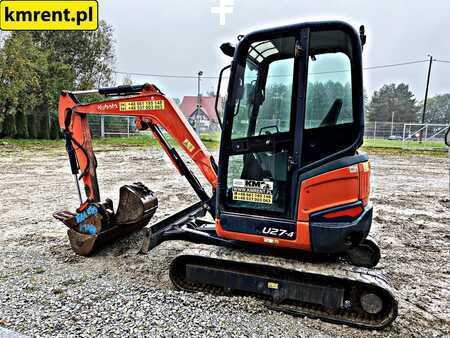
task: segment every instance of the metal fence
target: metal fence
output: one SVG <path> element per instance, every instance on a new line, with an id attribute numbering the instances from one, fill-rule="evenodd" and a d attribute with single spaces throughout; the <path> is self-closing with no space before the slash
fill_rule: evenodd
<path id="1" fill-rule="evenodd" d="M 136 126 L 135 127 L 134 117 L 122 116 L 100 115 L 102 116 L 90 116 L 89 122 L 91 133 L 94 137 L 106 138 L 107 137 L 129 137 L 137 133 Z"/>
<path id="2" fill-rule="evenodd" d="M 404 141 L 417 139 L 421 139 L 425 142 L 430 141 L 443 141 L 445 137 L 446 131 L 448 130 L 449 126 L 445 124 L 424 124 L 410 123 L 404 125 L 403 138 Z"/>
<path id="3" fill-rule="evenodd" d="M 98 116 L 89 116 L 89 124 L 92 136 L 101 138 L 112 137 L 128 137 L 139 134 L 139 132 L 136 128 L 134 117 L 111 115 L 102 115 Z M 218 124 L 211 122 L 202 121 L 199 124 L 199 132 L 204 133 L 215 133 L 220 130 Z"/>
<path id="4" fill-rule="evenodd" d="M 430 150 L 439 149 L 445 149 L 444 138 L 449 126 L 448 124 L 429 124 L 407 123 L 379 122 L 366 122 L 365 131 L 365 139 L 367 145 L 391 146 L 400 147 L 404 149 Z"/>
<path id="5" fill-rule="evenodd" d="M 365 139 L 388 139 L 388 138 L 401 140 L 403 135 L 403 131 L 404 123 L 379 122 L 366 122 L 365 127 Z"/>
<path id="6" fill-rule="evenodd" d="M 414 149 L 445 148 L 444 141 L 446 131 L 450 125 L 442 124 L 428 124 L 383 122 L 366 122 L 365 127 L 365 140 L 367 145 L 388 147 L 391 146 L 400 147 L 406 149 Z M 94 137 L 99 137 L 103 138 L 110 137 L 129 137 L 138 134 L 134 121 L 134 117 L 120 116 L 102 115 L 100 116 L 90 116 L 90 122 L 91 132 Z M 201 133 L 216 132 L 216 129 L 210 128 L 205 128 L 201 129 Z"/>

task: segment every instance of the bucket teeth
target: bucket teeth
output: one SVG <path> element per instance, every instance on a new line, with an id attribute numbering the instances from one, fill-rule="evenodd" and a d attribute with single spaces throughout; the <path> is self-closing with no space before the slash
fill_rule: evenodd
<path id="1" fill-rule="evenodd" d="M 69 211 L 59 211 L 54 213 L 53 212 L 53 217 L 58 220 L 62 222 L 68 227 L 72 229 L 76 229 L 77 225 L 75 218 L 77 214 L 73 213 Z"/>
<path id="2" fill-rule="evenodd" d="M 52 215 L 58 220 L 61 221 L 69 228 L 68 235 L 73 251 L 84 256 L 89 255 L 99 247 L 110 244 L 117 240 L 141 229 L 147 225 L 156 211 L 158 205 L 158 201 L 155 193 L 141 183 L 136 183 L 121 187 L 120 192 L 120 196 L 118 208 L 116 214 L 114 212 L 112 200 L 108 199 L 102 203 L 93 203 L 88 205 L 83 211 L 76 214 L 69 211 L 62 211 L 56 212 Z"/>
<path id="3" fill-rule="evenodd" d="M 58 211 L 60 212 L 55 212 L 53 215 L 53 217 L 63 222 L 65 222 L 75 217 L 76 215 L 76 214 L 69 211 Z"/>

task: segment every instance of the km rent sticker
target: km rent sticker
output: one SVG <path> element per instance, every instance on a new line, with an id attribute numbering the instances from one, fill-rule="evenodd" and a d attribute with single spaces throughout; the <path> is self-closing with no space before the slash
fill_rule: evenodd
<path id="1" fill-rule="evenodd" d="M 232 193 L 233 191 L 233 200 L 260 203 L 273 204 L 273 181 L 259 181 L 238 179 L 234 179 L 233 182 Z"/>
<path id="2" fill-rule="evenodd" d="M 98 26 L 98 5 L 97 1 L 88 0 L 80 1 L 52 1 L 4 0 L 0 2 L 0 28 L 3 30 L 97 30 Z"/>
<path id="3" fill-rule="evenodd" d="M 154 100 L 152 101 L 133 101 L 121 102 L 119 106 L 119 110 L 122 111 L 132 111 L 153 110 L 163 110 L 165 106 L 163 100 Z"/>

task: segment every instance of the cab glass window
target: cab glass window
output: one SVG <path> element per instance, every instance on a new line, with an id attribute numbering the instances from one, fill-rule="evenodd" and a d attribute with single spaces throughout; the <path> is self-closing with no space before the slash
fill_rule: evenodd
<path id="1" fill-rule="evenodd" d="M 308 72 L 307 99 L 306 106 L 305 129 L 311 129 L 351 123 L 353 122 L 351 74 L 351 66 L 349 58 L 342 52 L 336 53 L 328 53 L 317 55 L 311 55 L 309 59 Z"/>
<path id="2" fill-rule="evenodd" d="M 232 139 L 236 139 L 275 133 L 289 132 L 291 125 L 291 107 L 293 83 L 294 53 L 295 37 L 255 42 L 250 46 L 246 61 L 240 94 L 237 100 L 232 130 Z"/>

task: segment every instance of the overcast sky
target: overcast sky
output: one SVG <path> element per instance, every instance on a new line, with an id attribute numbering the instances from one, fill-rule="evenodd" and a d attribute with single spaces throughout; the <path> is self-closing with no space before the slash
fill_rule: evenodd
<path id="1" fill-rule="evenodd" d="M 234 13 L 227 15 L 224 27 L 219 24 L 219 16 L 211 13 L 211 7 L 218 6 L 220 0 L 108 0 L 100 2 L 100 18 L 113 25 L 115 31 L 117 63 L 116 71 L 176 75 L 196 75 L 200 69 L 207 76 L 217 76 L 220 69 L 230 61 L 219 50 L 220 43 L 228 41 L 235 42 L 237 34 L 245 34 L 254 30 L 292 23 L 321 20 L 342 20 L 348 22 L 357 28 L 364 23 L 368 40 L 363 54 L 364 66 L 373 66 L 427 59 L 427 54 L 431 53 L 437 59 L 450 60 L 450 1 L 444 0 L 377 0 L 273 0 L 234 0 Z M 405 66 L 365 71 L 365 87 L 370 95 L 385 83 L 408 83 L 418 99 L 422 100 L 424 96 L 428 62 Z M 131 76 L 134 83 L 150 82 L 155 84 L 170 96 L 177 97 L 197 94 L 197 83 L 196 79 L 179 79 Z M 434 62 L 432 70 L 430 89 L 430 95 L 450 92 L 450 63 Z M 202 92 L 215 88 L 217 79 L 203 79 Z M 119 75 L 118 82 L 122 81 L 123 76 Z"/>

